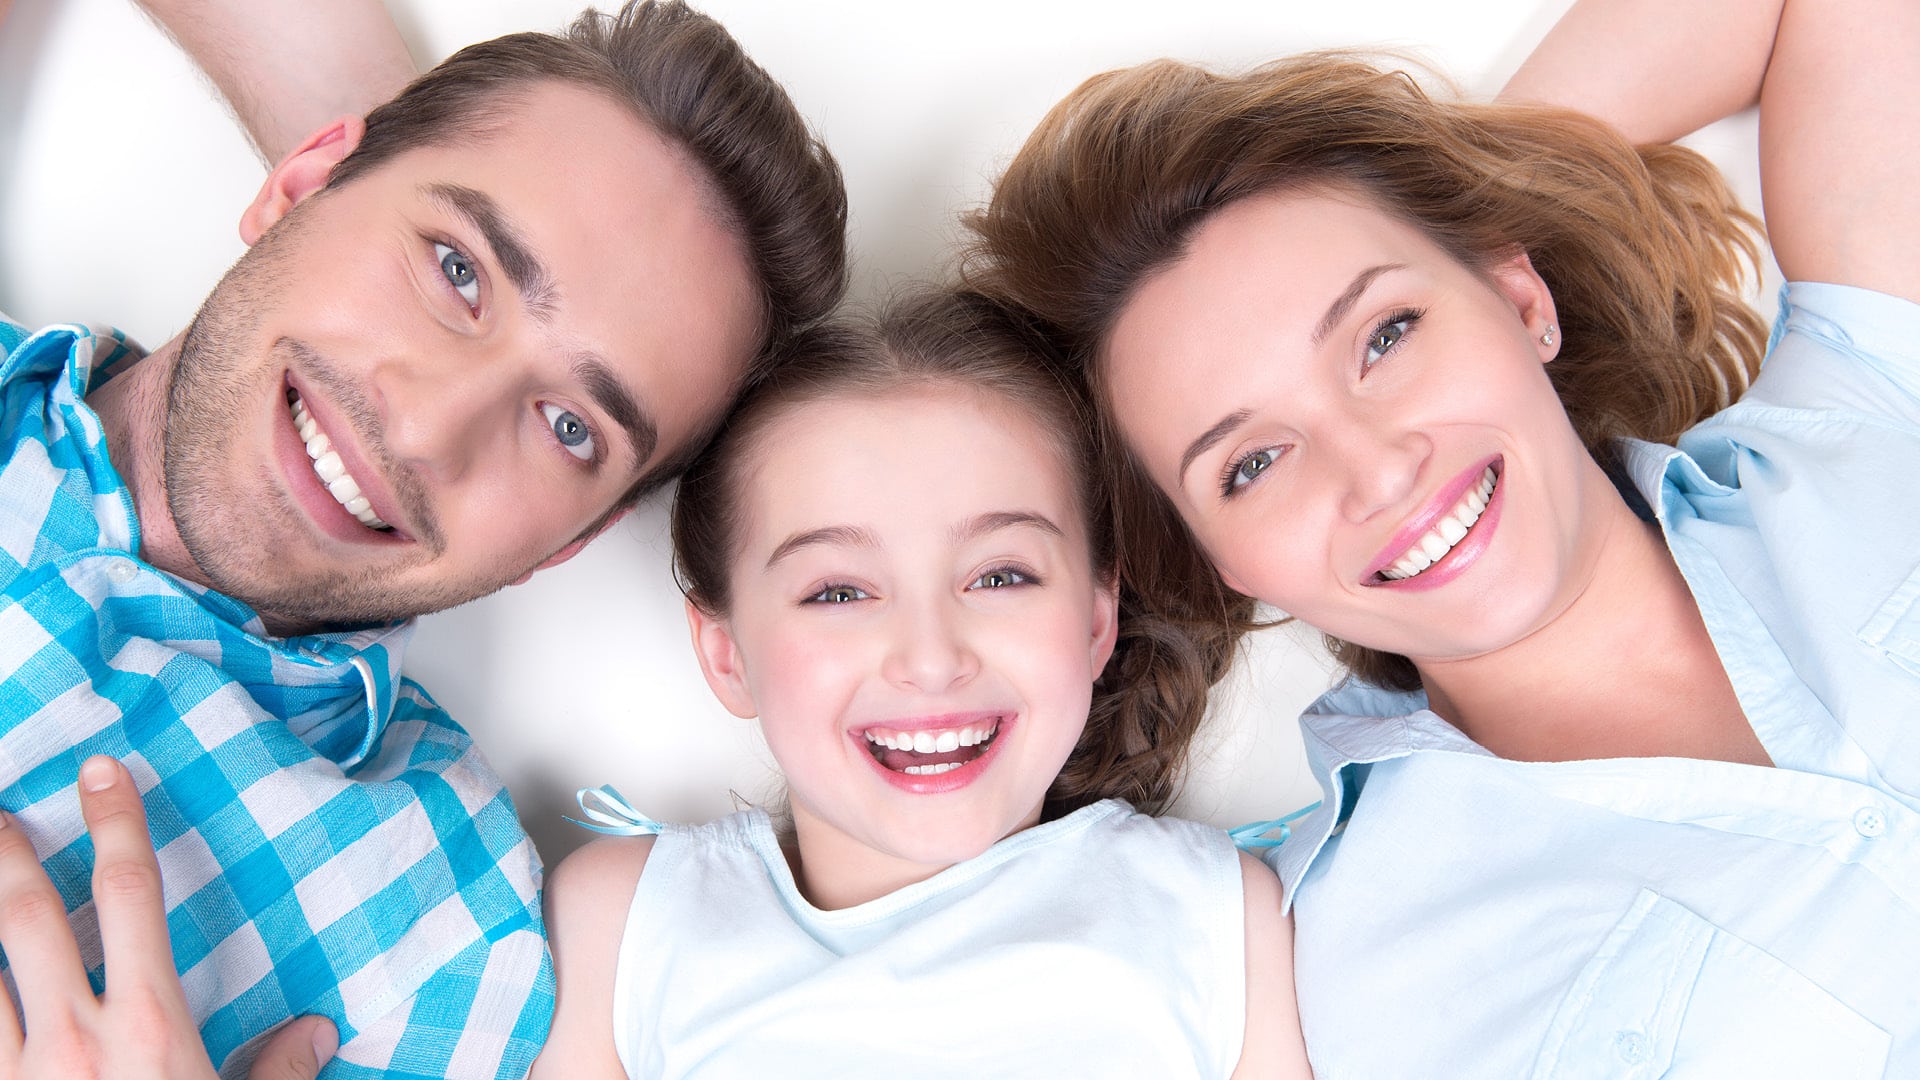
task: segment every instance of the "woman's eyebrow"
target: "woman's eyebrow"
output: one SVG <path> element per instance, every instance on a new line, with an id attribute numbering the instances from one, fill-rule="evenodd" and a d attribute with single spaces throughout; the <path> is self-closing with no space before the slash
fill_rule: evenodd
<path id="1" fill-rule="evenodd" d="M 1199 435 L 1183 452 L 1176 479 L 1178 483 L 1184 484 L 1184 477 L 1189 468 L 1197 458 L 1226 438 L 1234 430 L 1251 418 L 1251 411 L 1241 408 L 1227 415 Z"/>
<path id="2" fill-rule="evenodd" d="M 1311 341 L 1316 348 L 1322 345 L 1335 326 L 1346 316 L 1375 279 L 1383 273 L 1406 268 L 1404 264 L 1393 263 L 1377 265 L 1361 271 L 1341 294 L 1335 298 L 1312 332 Z"/>

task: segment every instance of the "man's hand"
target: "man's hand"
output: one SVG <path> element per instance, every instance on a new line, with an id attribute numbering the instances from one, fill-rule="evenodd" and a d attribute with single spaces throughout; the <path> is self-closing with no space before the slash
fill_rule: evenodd
<path id="1" fill-rule="evenodd" d="M 94 757 L 81 767 L 80 802 L 95 849 L 93 891 L 104 955 L 108 991 L 98 998 L 92 993 L 61 898 L 41 868 L 31 843 L 10 815 L 0 812 L 0 937 L 20 998 L 20 1014 L 0 1006 L 0 1080 L 18 1078 L 143 1080 L 147 1078 L 202 1078 L 215 1076 L 175 971 L 166 924 L 161 881 L 139 793 L 126 769 L 110 757 Z M 335 1050 L 335 1032 L 325 1017 L 305 1017 L 288 1024 L 261 1050 L 250 1080 L 310 1080 Z"/>

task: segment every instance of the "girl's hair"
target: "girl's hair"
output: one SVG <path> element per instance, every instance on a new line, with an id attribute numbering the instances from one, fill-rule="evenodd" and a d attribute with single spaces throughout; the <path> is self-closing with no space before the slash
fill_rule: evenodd
<path id="1" fill-rule="evenodd" d="M 1115 561 L 1110 501 L 1098 467 L 1083 395 L 1072 389 L 1059 357 L 1026 318 L 975 293 L 927 290 L 898 302 L 869 322 L 821 326 L 797 336 L 783 360 L 754 384 L 683 477 L 673 506 L 671 526 L 677 580 L 689 601 L 711 616 L 722 617 L 732 608 L 729 574 L 745 513 L 739 489 L 771 423 L 797 409 L 816 406 L 857 407 L 857 399 L 927 389 L 952 389 L 989 394 L 1026 412 L 1053 441 L 1061 465 L 1072 478 L 1087 527 L 1095 575 L 1112 582 Z M 1151 618 L 1132 617 L 1133 600 L 1122 590 L 1118 644 L 1095 690 L 1086 728 L 1048 794 L 1043 812 L 1049 819 L 1106 797 L 1124 798 L 1145 812 L 1161 812 L 1172 800 L 1191 739 L 1204 717 L 1205 696 L 1212 679 L 1186 640 Z"/>
<path id="2" fill-rule="evenodd" d="M 1462 265 L 1481 271 L 1523 250 L 1555 296 L 1562 346 L 1548 372 L 1576 431 L 1597 461 L 1611 465 L 1610 439 L 1625 435 L 1666 442 L 1730 402 L 1758 370 L 1765 327 L 1740 295 L 1744 276 L 1757 263 L 1756 220 L 1740 208 L 1719 173 L 1698 154 L 1673 146 L 1634 147 L 1602 122 L 1556 107 L 1435 100 L 1404 72 L 1385 72 L 1348 54 L 1322 53 L 1289 58 L 1234 77 L 1167 60 L 1095 76 L 1054 107 L 1011 163 L 986 209 L 970 218 L 969 284 L 1032 313 L 1057 339 L 1096 402 L 1105 407 L 1100 358 L 1114 321 L 1144 279 L 1181 258 L 1194 231 L 1211 213 L 1248 196 L 1285 191 L 1357 191 L 1415 226 Z M 1128 453 L 1109 455 L 1118 500 L 1119 572 L 1147 610 L 1178 624 L 1222 675 L 1240 636 L 1257 625 L 1253 601 L 1225 587 L 1172 508 Z M 1410 660 L 1328 638 L 1333 654 L 1365 680 L 1400 690 L 1421 685 Z M 1102 406 L 1102 430 L 1110 445 L 1121 445 Z"/>

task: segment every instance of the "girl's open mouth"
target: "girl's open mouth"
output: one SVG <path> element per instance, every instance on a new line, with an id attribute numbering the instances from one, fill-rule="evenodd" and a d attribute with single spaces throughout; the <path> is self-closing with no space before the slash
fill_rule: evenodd
<path id="1" fill-rule="evenodd" d="M 893 772 L 919 776 L 936 775 L 956 769 L 978 758 L 988 750 L 999 730 L 1000 717 L 993 717 L 956 727 L 919 729 L 910 732 L 877 726 L 867 729 L 864 733 L 868 750 L 882 766 Z"/>

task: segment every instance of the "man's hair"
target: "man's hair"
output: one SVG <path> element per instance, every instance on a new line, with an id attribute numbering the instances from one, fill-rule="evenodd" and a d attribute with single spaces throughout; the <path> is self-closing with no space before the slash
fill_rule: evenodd
<path id="1" fill-rule="evenodd" d="M 415 80 L 400 95 L 368 113 L 363 140 L 333 169 L 328 186 L 343 185 L 408 150 L 480 136 L 499 124 L 500 104 L 542 82 L 560 81 L 598 91 L 632 109 L 639 118 L 683 151 L 703 175 L 716 216 L 741 238 L 758 283 L 764 322 L 762 338 L 745 376 L 751 382 L 775 361 L 788 337 L 826 316 L 846 291 L 846 198 L 839 167 L 780 85 L 750 58 L 721 24 L 675 0 L 631 0 L 611 15 L 588 8 L 563 33 L 515 33 L 466 47 Z M 651 469 L 622 505 L 676 474 L 711 432 L 700 432 L 687 448 Z"/>

